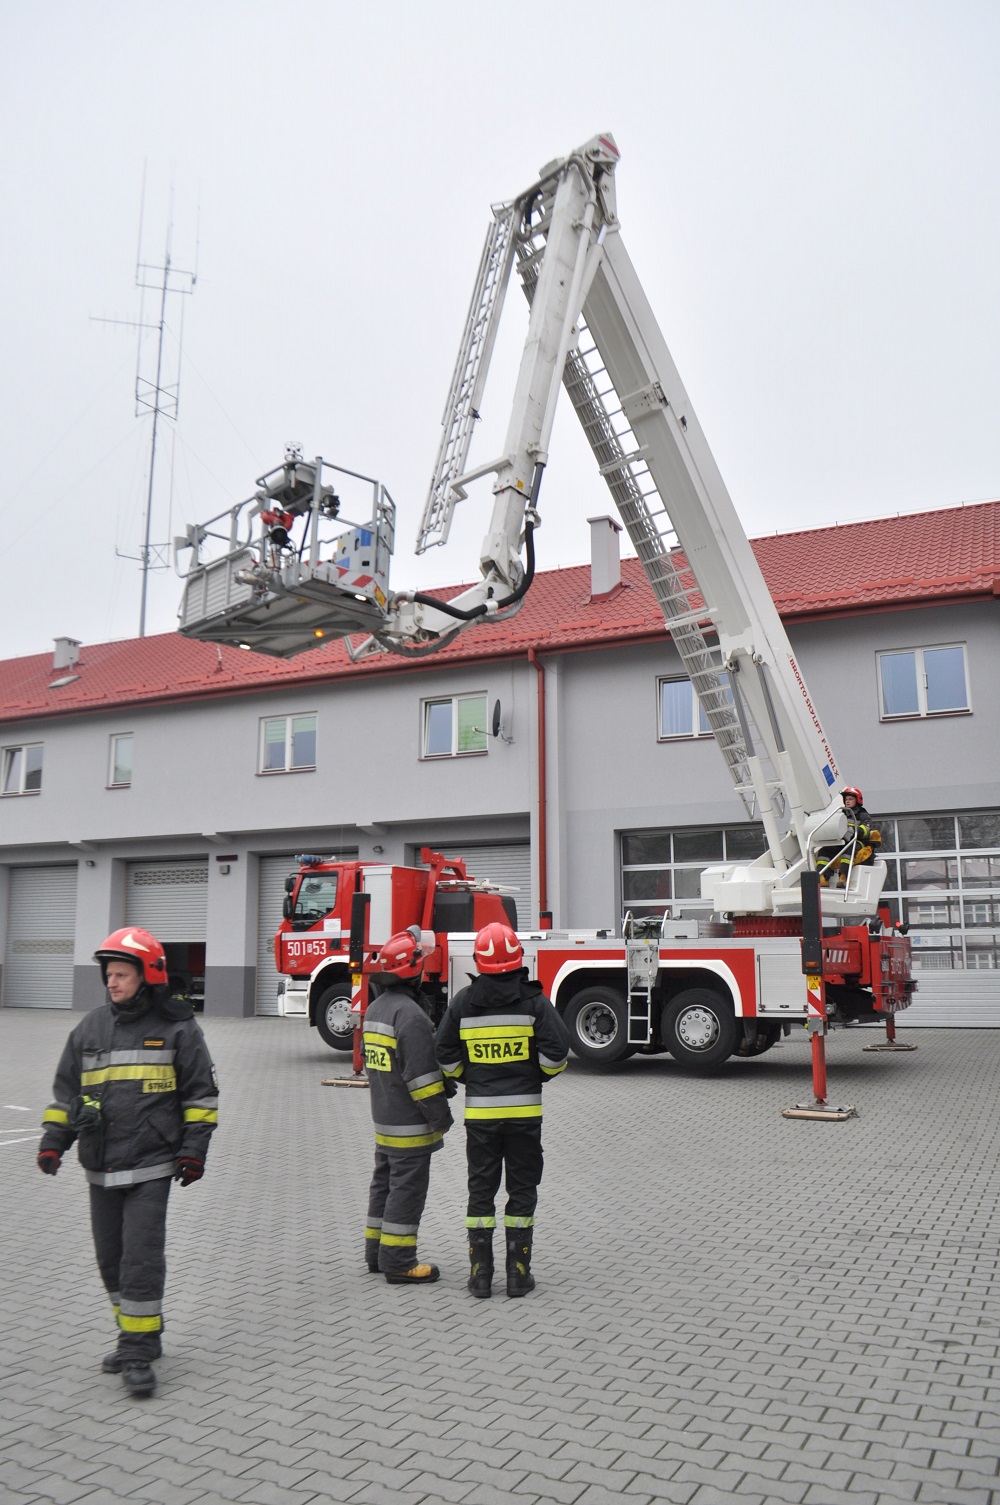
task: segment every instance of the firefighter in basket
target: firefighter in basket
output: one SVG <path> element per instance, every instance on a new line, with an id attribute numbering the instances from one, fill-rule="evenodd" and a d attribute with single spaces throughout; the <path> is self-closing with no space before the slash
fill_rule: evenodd
<path id="1" fill-rule="evenodd" d="M 564 1023 L 538 983 L 529 980 L 519 939 L 508 925 L 493 921 L 476 935 L 474 954 L 479 975 L 452 999 L 436 1035 L 436 1050 L 446 1078 L 464 1080 L 469 1195 L 466 1222 L 471 1270 L 467 1288 L 477 1298 L 491 1296 L 496 1195 L 506 1169 L 506 1288 L 508 1297 L 525 1296 L 536 1284 L 530 1269 L 537 1191 L 542 1175 L 542 1083 L 566 1069 L 570 1041 Z"/>
<path id="2" fill-rule="evenodd" d="M 846 887 L 852 866 L 871 865 L 874 861 L 875 852 L 881 844 L 881 832 L 871 825 L 871 818 L 865 808 L 861 790 L 855 786 L 847 786 L 841 792 L 845 814 L 849 827 L 846 842 L 838 847 L 826 846 L 819 849 L 817 855 L 821 887 L 829 887 L 832 876 L 836 887 Z"/>
<path id="3" fill-rule="evenodd" d="M 145 929 L 133 927 L 114 931 L 95 953 L 110 1001 L 87 1014 L 70 1034 L 56 1070 L 54 1100 L 45 1112 L 37 1163 L 43 1174 L 55 1175 L 74 1140 L 89 1186 L 91 1226 L 99 1270 L 114 1310 L 118 1328 L 117 1348 L 102 1360 L 103 1373 L 121 1374 L 125 1387 L 134 1397 L 152 1395 L 157 1381 L 151 1363 L 161 1355 L 167 1202 L 172 1180 L 185 1187 L 202 1178 L 210 1139 L 218 1120 L 218 1083 L 209 1050 L 189 1000 L 172 1000 L 167 984 L 164 947 Z"/>
<path id="4" fill-rule="evenodd" d="M 364 1016 L 363 1041 L 375 1135 L 375 1167 L 370 1189 L 365 1240 L 365 1258 L 370 1273 L 384 1273 L 387 1282 L 395 1284 L 427 1284 L 439 1279 L 438 1266 L 417 1261 L 417 1234 L 429 1186 L 431 1154 L 439 1149 L 453 1121 L 443 1076 L 435 1058 L 433 1028 L 417 997 L 424 957 L 417 926 L 392 936 L 381 948 L 377 965 L 390 984 L 371 1001 Z"/>

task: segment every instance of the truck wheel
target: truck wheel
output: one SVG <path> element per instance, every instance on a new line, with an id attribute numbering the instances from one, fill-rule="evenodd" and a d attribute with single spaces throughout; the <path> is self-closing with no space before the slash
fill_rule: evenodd
<path id="1" fill-rule="evenodd" d="M 661 1033 L 664 1045 L 679 1063 L 699 1068 L 710 1068 L 722 1063 L 733 1053 L 737 1039 L 737 1025 L 731 1005 L 709 988 L 690 988 L 678 994 L 664 1011 L 661 1020 Z"/>
<path id="2" fill-rule="evenodd" d="M 625 999 L 613 987 L 596 985 L 581 990 L 567 1006 L 564 1017 L 573 1051 L 580 1059 L 613 1063 L 632 1051 L 627 1042 L 627 1019 Z"/>
<path id="3" fill-rule="evenodd" d="M 351 1011 L 351 985 L 345 978 L 334 983 L 321 994 L 316 1009 L 316 1027 L 323 1041 L 333 1049 L 346 1052 L 353 1049 L 354 1020 Z"/>

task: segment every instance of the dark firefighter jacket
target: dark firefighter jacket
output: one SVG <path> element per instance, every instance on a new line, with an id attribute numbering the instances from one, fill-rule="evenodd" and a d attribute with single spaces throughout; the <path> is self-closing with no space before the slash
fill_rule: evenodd
<path id="1" fill-rule="evenodd" d="M 854 862 L 858 864 L 870 864 L 874 859 L 874 849 L 880 845 L 880 834 L 873 829 L 871 817 L 864 806 L 857 806 L 851 811 L 845 811 L 849 823 L 848 840 L 853 842 L 856 834 L 857 844 L 854 850 Z M 850 850 L 844 855 L 850 855 Z"/>
<path id="2" fill-rule="evenodd" d="M 78 1153 L 90 1183 L 112 1189 L 173 1175 L 177 1158 L 189 1157 L 204 1161 L 218 1117 L 218 1082 L 208 1047 L 189 1003 L 154 1000 L 145 989 L 137 1007 L 117 1009 L 111 1002 L 88 1013 L 70 1034 L 58 1065 L 53 1090 L 54 1100 L 44 1114 L 40 1149 L 63 1153 L 79 1138 Z M 81 1101 L 92 1118 L 94 1103 L 98 1104 L 99 1126 L 78 1129 Z"/>
<path id="3" fill-rule="evenodd" d="M 440 1149 L 445 1133 L 453 1121 L 440 1069 L 435 1058 L 433 1029 L 427 1016 L 405 985 L 396 983 L 369 1003 L 363 1023 L 364 1054 L 369 1084 L 376 1145 L 390 1154 L 428 1152 Z"/>
<path id="4" fill-rule="evenodd" d="M 436 1034 L 436 1053 L 447 1078 L 463 1078 L 466 1091 L 465 1122 L 542 1118 L 542 1082 L 566 1069 L 570 1039 L 561 1018 L 537 982 L 530 981 L 526 968 L 513 973 L 478 976 L 452 999 Z"/>

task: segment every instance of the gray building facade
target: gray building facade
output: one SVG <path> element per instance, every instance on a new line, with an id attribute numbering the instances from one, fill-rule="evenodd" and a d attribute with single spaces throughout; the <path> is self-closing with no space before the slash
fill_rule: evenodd
<path id="1" fill-rule="evenodd" d="M 507 626 L 475 628 L 446 653 L 410 664 L 351 665 L 331 653 L 318 667 L 256 660 L 249 680 L 245 655 L 169 637 L 47 655 L 0 664 L 0 996 L 3 1006 L 90 1008 L 103 997 L 93 948 L 119 924 L 145 924 L 167 943 L 170 966 L 204 992 L 205 1012 L 235 1016 L 274 1011 L 276 980 L 268 949 L 293 855 L 307 850 L 391 862 L 413 862 L 424 844 L 465 858 L 475 874 L 516 884 L 520 925 L 531 929 L 545 907 L 558 928 L 618 927 L 623 911 L 704 914 L 697 879 L 706 863 L 759 849 L 759 840 L 682 680 L 678 658 L 628 561 L 624 577 L 608 592 L 583 569 L 545 572 L 533 588 L 534 602 Z M 773 592 L 846 782 L 859 785 L 883 832 L 891 899 L 912 930 L 920 990 L 910 1022 L 1000 1025 L 1000 719 L 997 692 L 1000 632 L 997 595 L 967 586 L 929 600 L 913 580 L 894 600 L 857 598 L 836 611 L 790 612 Z"/>

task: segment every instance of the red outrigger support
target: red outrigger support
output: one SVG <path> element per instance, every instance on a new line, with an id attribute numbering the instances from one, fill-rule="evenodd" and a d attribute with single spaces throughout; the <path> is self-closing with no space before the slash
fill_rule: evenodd
<path id="1" fill-rule="evenodd" d="M 802 911 L 802 968 L 806 978 L 807 994 L 807 1026 L 811 1039 L 813 1102 L 798 1103 L 795 1107 L 782 1110 L 782 1117 L 842 1121 L 857 1115 L 854 1105 L 833 1105 L 828 1101 L 825 1049 L 827 1015 L 823 975 L 822 926 L 819 873 L 807 870 L 801 877 Z"/>

